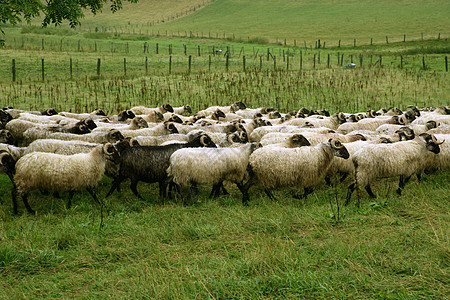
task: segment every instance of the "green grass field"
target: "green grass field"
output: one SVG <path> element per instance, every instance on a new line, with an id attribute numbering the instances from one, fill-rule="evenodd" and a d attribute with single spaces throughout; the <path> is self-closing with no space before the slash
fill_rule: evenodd
<path id="1" fill-rule="evenodd" d="M 3 173 L 0 178 L 0 299 L 41 298 L 247 299 L 252 298 L 283 299 L 313 298 L 342 299 L 447 299 L 450 292 L 450 172 L 425 175 L 421 184 L 414 178 L 407 186 L 402 196 L 395 194 L 398 178 L 380 180 L 372 188 L 379 198 L 372 200 L 361 190 L 361 207 L 356 206 L 356 194 L 348 207 L 343 205 L 349 179 L 333 188 L 320 184 L 306 200 L 294 200 L 291 190 L 275 192 L 278 202 L 270 201 L 260 188 L 250 189 L 250 207 L 242 206 L 240 193 L 235 187 L 227 186 L 232 195 L 212 200 L 207 198 L 210 187 L 202 187 L 200 196 L 162 203 L 155 185 L 140 183 L 138 189 L 146 200 L 137 200 L 124 182 L 122 192 L 104 200 L 112 180 L 104 177 L 97 190 L 108 211 L 100 228 L 100 210 L 85 192 L 75 194 L 73 208 L 65 209 L 66 193 L 61 199 L 35 192 L 30 196 L 30 204 L 37 212 L 36 216 L 27 215 L 19 200 L 19 216 L 13 216 L 9 180 Z M 137 105 L 155 106 L 168 102 L 176 106 L 188 103 L 197 111 L 211 105 L 226 105 L 240 99 L 250 107 L 272 106 L 283 112 L 304 107 L 351 112 L 395 106 L 405 109 L 407 105 L 428 106 L 450 105 L 450 80 L 444 62 L 450 51 L 448 1 L 238 1 L 234 0 L 198 1 L 167 1 L 141 0 L 137 6 L 125 4 L 123 10 L 114 15 L 106 12 L 95 17 L 87 16 L 79 30 L 49 27 L 44 29 L 33 26 L 4 27 L 6 44 L 0 51 L 0 105 L 28 109 L 54 107 L 59 111 L 85 112 L 100 107 L 111 113 Z M 358 66 L 354 69 L 343 69 L 351 60 Z M 14 58 L 16 81 L 12 82 L 12 62 Z M 224 52 L 229 49 L 228 71 Z M 321 39 L 321 49 L 315 47 L 316 39 Z M 213 55 L 216 49 L 223 49 L 223 54 Z M 101 62 L 99 76 L 97 72 L 98 58 Z M 45 65 L 42 79 L 42 58 Z"/>

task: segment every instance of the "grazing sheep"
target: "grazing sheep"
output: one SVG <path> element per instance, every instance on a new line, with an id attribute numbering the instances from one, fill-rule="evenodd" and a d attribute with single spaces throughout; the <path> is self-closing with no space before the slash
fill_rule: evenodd
<path id="1" fill-rule="evenodd" d="M 60 115 L 68 118 L 72 118 L 74 119 L 81 120 L 88 119 L 86 118 L 98 119 L 102 118 L 106 116 L 105 112 L 101 109 L 97 108 L 99 109 L 97 109 L 90 113 L 79 113 L 64 112 L 60 112 Z"/>
<path id="2" fill-rule="evenodd" d="M 242 146 L 233 148 L 217 148 L 213 149 L 197 148 L 187 148 L 178 150 L 171 155 L 170 160 L 170 165 L 167 170 L 168 176 L 172 179 L 174 183 L 180 186 L 187 184 L 212 184 L 213 188 L 209 197 L 213 196 L 217 197 L 225 180 L 233 182 L 242 190 L 243 185 L 243 181 L 247 172 L 248 161 L 250 155 L 256 148 L 256 144 L 250 143 Z"/>
<path id="3" fill-rule="evenodd" d="M 149 128 L 145 128 L 133 130 L 121 130 L 121 133 L 126 137 L 150 136 L 158 136 L 167 135 L 171 134 L 178 133 L 177 127 L 173 123 L 169 122 L 159 124 L 153 127 Z"/>
<path id="4" fill-rule="evenodd" d="M 416 135 L 419 135 L 437 127 L 437 123 L 435 121 L 431 120 L 429 121 L 424 125 L 418 124 L 410 124 L 406 126 L 413 130 Z M 399 130 L 401 128 L 405 126 L 403 125 L 391 124 L 383 124 L 376 129 L 376 133 L 377 132 L 381 134 L 392 134 Z"/>
<path id="5" fill-rule="evenodd" d="M 88 134 L 81 135 L 66 133 L 53 133 L 49 134 L 46 138 L 51 139 L 66 140 L 78 140 L 93 143 L 103 144 L 106 143 L 114 143 L 120 141 L 124 139 L 124 137 L 121 132 L 115 129 L 111 129 L 106 132 L 99 131 L 101 132 L 92 132 Z"/>
<path id="6" fill-rule="evenodd" d="M 411 176 L 423 170 L 424 158 L 428 150 L 437 155 L 440 150 L 439 145 L 434 136 L 425 133 L 415 139 L 407 141 L 389 144 L 383 144 L 371 145 L 371 147 L 365 147 L 354 153 L 352 160 L 355 167 L 355 182 L 349 186 L 347 195 L 346 204 L 350 202 L 352 192 L 359 186 L 364 187 L 368 193 L 370 197 L 375 198 L 375 194 L 372 192 L 370 184 L 377 178 L 384 178 L 400 176 L 399 187 L 396 192 L 400 195 L 405 184 Z"/>
<path id="7" fill-rule="evenodd" d="M 322 117 L 318 118 L 318 117 L 296 118 L 289 120 L 284 123 L 286 125 L 290 125 L 299 126 L 304 125 L 308 122 L 314 126 L 315 128 L 324 127 L 334 130 L 338 128 L 341 124 L 345 123 L 346 121 L 345 115 L 342 113 L 338 113 L 334 114 L 330 117 Z"/>
<path id="8" fill-rule="evenodd" d="M 108 123 L 103 123 L 93 130 L 93 132 L 102 131 L 107 131 L 113 128 L 115 128 L 122 131 L 125 130 L 135 130 L 144 128 L 148 128 L 148 123 L 143 118 L 138 116 L 138 117 L 133 118 L 130 123 L 131 124 L 125 125 L 126 124 Z"/>
<path id="9" fill-rule="evenodd" d="M 192 114 L 192 110 L 190 106 L 191 105 L 186 104 L 186 105 L 179 107 L 173 107 L 173 112 L 178 115 L 187 116 L 191 115 Z"/>
<path id="10" fill-rule="evenodd" d="M 206 109 L 198 112 L 196 115 L 205 116 L 209 116 L 213 114 L 217 109 L 221 110 L 223 113 L 227 113 L 231 112 L 234 113 L 238 111 L 239 110 L 246 109 L 246 107 L 244 103 L 240 101 L 238 101 L 229 106 L 213 106 L 209 107 Z"/>
<path id="11" fill-rule="evenodd" d="M 424 164 L 423 163 L 425 173 L 428 173 L 438 171 L 446 171 L 450 170 L 450 134 L 435 134 L 434 136 L 436 140 L 440 146 L 440 150 L 439 154 L 435 155 L 433 153 L 427 152 Z"/>
<path id="12" fill-rule="evenodd" d="M 132 107 L 130 110 L 136 115 L 143 115 L 143 114 L 147 115 L 150 113 L 155 111 L 160 113 L 163 114 L 167 112 L 171 112 L 172 113 L 174 112 L 173 108 L 170 104 L 166 103 L 157 108 L 149 108 L 144 106 L 140 106 Z"/>
<path id="13" fill-rule="evenodd" d="M 349 154 L 346 148 L 339 141 L 330 139 L 329 141 L 315 146 L 295 148 L 283 148 L 263 147 L 255 151 L 250 157 L 249 161 L 251 169 L 251 177 L 241 190 L 243 194 L 243 203 L 246 204 L 249 200 L 248 191 L 251 186 L 258 184 L 263 186 L 269 197 L 274 198 L 269 190 L 287 187 L 296 187 L 305 189 L 304 198 L 312 191 L 312 187 L 321 181 L 324 177 L 335 155 L 347 159 Z"/>
<path id="14" fill-rule="evenodd" d="M 131 182 L 130 187 L 132 191 L 138 198 L 143 199 L 137 190 L 137 185 L 139 181 L 150 183 L 158 182 L 160 195 L 165 199 L 168 181 L 166 171 L 169 166 L 169 161 L 170 157 L 176 150 L 187 147 L 214 147 L 216 146 L 207 135 L 199 135 L 190 142 L 182 144 L 173 144 L 162 146 L 138 146 L 125 149 L 121 154 L 119 175 L 114 181 L 106 197 L 110 196 L 113 192 L 125 179 L 130 178 Z"/>
<path id="15" fill-rule="evenodd" d="M 14 213 L 17 213 L 17 203 L 16 196 L 21 196 L 26 208 L 29 213 L 34 213 L 29 204 L 27 199 L 30 192 L 36 189 L 41 189 L 53 192 L 58 192 L 69 191 L 69 197 L 67 207 L 71 207 L 71 200 L 75 191 L 86 188 L 96 202 L 100 203 L 97 198 L 94 189 L 98 182 L 104 174 L 105 168 L 106 160 L 118 161 L 118 155 L 117 150 L 109 143 L 104 145 L 100 145 L 94 148 L 91 152 L 72 155 L 61 155 L 57 154 L 36 152 L 28 154 L 22 157 L 17 161 L 14 179 L 16 187 L 16 192 L 13 198 Z"/>
<path id="16" fill-rule="evenodd" d="M 337 128 L 337 132 L 341 133 L 346 134 L 352 131 L 359 130 L 369 130 L 374 131 L 380 126 L 384 124 L 395 124 L 406 125 L 408 122 L 404 116 L 393 116 L 391 117 L 386 117 L 366 118 L 359 121 L 355 123 L 345 123 L 341 125 Z"/>

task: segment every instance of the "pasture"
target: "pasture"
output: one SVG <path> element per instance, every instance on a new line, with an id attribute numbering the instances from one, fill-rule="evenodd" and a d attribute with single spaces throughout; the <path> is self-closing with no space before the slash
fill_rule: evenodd
<path id="1" fill-rule="evenodd" d="M 36 216 L 27 215 L 20 200 L 18 216 L 12 214 L 11 183 L 4 173 L 0 177 L 0 298 L 160 298 L 181 299 L 204 298 L 323 298 L 444 299 L 449 295 L 450 251 L 449 231 L 450 175 L 448 171 L 423 176 L 421 184 L 414 177 L 401 196 L 395 194 L 398 178 L 380 180 L 372 187 L 378 196 L 374 201 L 361 191 L 361 205 L 343 205 L 350 178 L 330 188 L 322 182 L 305 201 L 292 198 L 292 190 L 274 192 L 278 201 L 271 201 L 260 188 L 253 188 L 249 207 L 242 206 L 240 190 L 227 184 L 230 195 L 213 200 L 208 198 L 210 187 L 202 186 L 198 197 L 163 202 L 159 197 L 156 184 L 139 183 L 139 189 L 145 200 L 138 200 L 129 189 L 129 180 L 122 184 L 122 192 L 103 199 L 113 181 L 104 176 L 96 190 L 108 209 L 100 229 L 99 209 L 86 192 L 76 193 L 71 210 L 65 208 L 67 193 L 60 199 L 34 191 L 29 203 L 38 212 Z M 168 1 L 167 7 L 155 6 L 156 1 L 141 0 L 139 6 L 126 5 L 117 15 L 105 13 L 95 17 L 88 16 L 79 30 L 30 26 L 4 27 L 5 47 L 0 49 L 0 105 L 28 109 L 54 108 L 58 111 L 88 112 L 100 107 L 110 114 L 137 105 L 152 107 L 168 102 L 175 106 L 190 104 L 195 112 L 213 105 L 225 105 L 241 100 L 251 107 L 271 106 L 283 112 L 303 107 L 351 112 L 395 106 L 405 109 L 409 104 L 421 107 L 450 105 L 449 76 L 444 62 L 450 51 L 447 11 L 448 1 L 408 1 L 404 4 L 391 1 L 230 1 Z M 356 69 L 344 69 L 343 64 L 356 63 Z"/>

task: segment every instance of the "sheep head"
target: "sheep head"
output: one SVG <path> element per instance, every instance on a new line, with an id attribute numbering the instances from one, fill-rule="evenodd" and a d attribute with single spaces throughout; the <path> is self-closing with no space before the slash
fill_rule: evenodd
<path id="1" fill-rule="evenodd" d="M 50 108 L 40 113 L 43 115 L 45 115 L 50 116 L 58 114 L 56 110 L 54 108 Z"/>
<path id="2" fill-rule="evenodd" d="M 426 125 L 427 130 L 434 129 L 432 128 L 437 128 L 438 126 L 437 122 L 433 120 L 429 120 L 431 121 L 426 122 L 425 127 Z"/>
<path id="3" fill-rule="evenodd" d="M 231 111 L 234 112 L 239 110 L 243 110 L 247 108 L 245 104 L 241 101 L 238 101 L 234 103 L 231 106 Z"/>
<path id="4" fill-rule="evenodd" d="M 106 116 L 106 113 L 100 108 L 98 108 L 94 110 L 91 114 L 101 116 Z"/>
<path id="5" fill-rule="evenodd" d="M 440 151 L 440 145 L 446 141 L 444 139 L 442 142 L 438 143 L 434 135 L 424 133 L 419 136 L 424 139 L 426 143 L 426 149 L 431 152 L 435 154 L 438 154 Z"/>
<path id="6" fill-rule="evenodd" d="M 413 130 L 410 128 L 405 126 L 403 127 L 402 127 L 394 133 L 396 133 L 398 134 L 401 141 L 410 140 L 411 140 L 415 138 L 415 134 Z"/>
<path id="7" fill-rule="evenodd" d="M 124 137 L 121 133 L 121 132 L 116 129 L 112 129 L 108 132 L 108 136 L 109 140 L 113 141 L 115 142 L 120 141 L 124 139 Z"/>
<path id="8" fill-rule="evenodd" d="M 78 123 L 83 124 L 89 129 L 92 130 L 96 128 L 97 126 L 94 121 L 90 118 L 87 118 L 83 120 Z"/>
<path id="9" fill-rule="evenodd" d="M 172 122 L 165 122 L 165 124 L 164 125 L 169 134 L 174 134 L 179 133 L 177 128 L 176 127 Z"/>
<path id="10" fill-rule="evenodd" d="M 174 112 L 173 108 L 170 104 L 166 103 L 167 104 L 163 104 L 161 107 L 161 111 L 165 112 L 169 112 L 173 113 Z"/>
<path id="11" fill-rule="evenodd" d="M 333 139 L 329 139 L 329 141 L 328 142 L 332 151 L 334 156 L 340 157 L 344 159 L 348 159 L 350 156 L 348 151 L 345 147 L 340 141 Z"/>
<path id="12" fill-rule="evenodd" d="M 215 143 L 212 140 L 207 134 L 202 134 L 193 139 L 193 141 L 199 140 L 198 141 L 201 147 L 206 147 L 215 148 L 217 147 Z"/>
<path id="13" fill-rule="evenodd" d="M 290 146 L 295 147 L 310 146 L 311 144 L 310 143 L 303 135 L 299 134 L 294 134 L 294 135 L 288 138 L 288 142 L 292 145 Z"/>
<path id="14" fill-rule="evenodd" d="M 0 143 L 3 143 L 13 145 L 15 144 L 15 140 L 13 136 L 10 131 L 5 129 L 1 129 L 0 132 Z"/>
<path id="15" fill-rule="evenodd" d="M 125 110 L 120 112 L 119 111 L 118 117 L 118 121 L 124 122 L 125 121 L 128 119 L 132 119 L 136 116 L 135 115 L 131 110 Z"/>
<path id="16" fill-rule="evenodd" d="M 106 159 L 111 161 L 116 164 L 118 163 L 120 158 L 118 150 L 110 143 L 107 143 L 103 145 L 103 152 L 105 156 Z"/>
<path id="17" fill-rule="evenodd" d="M 269 113 L 268 116 L 269 119 L 274 119 L 281 118 L 281 114 L 277 111 L 273 111 Z"/>
<path id="18" fill-rule="evenodd" d="M 11 115 L 7 112 L 3 110 L 0 110 L 0 122 L 4 124 L 8 123 L 9 121 L 13 119 Z"/>
<path id="19" fill-rule="evenodd" d="M 138 128 L 140 129 L 144 128 L 148 128 L 148 124 L 146 120 L 145 120 L 141 117 L 136 117 L 132 119 L 132 123 Z"/>
<path id="20" fill-rule="evenodd" d="M 14 170 L 15 161 L 9 152 L 5 151 L 6 150 L 1 150 L 0 153 L 0 165 L 1 165 L 7 168 L 6 169 L 10 170 Z"/>
<path id="21" fill-rule="evenodd" d="M 192 114 L 192 110 L 190 106 L 190 105 L 187 104 L 183 106 L 183 107 L 185 111 L 185 113 Z"/>

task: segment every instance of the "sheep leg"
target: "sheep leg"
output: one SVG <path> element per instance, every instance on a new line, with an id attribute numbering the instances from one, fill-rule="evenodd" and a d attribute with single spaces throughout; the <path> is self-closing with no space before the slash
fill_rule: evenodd
<path id="1" fill-rule="evenodd" d="M 131 180 L 131 182 L 130 187 L 132 191 L 135 195 L 137 197 L 142 200 L 144 200 L 144 198 L 138 193 L 137 188 L 138 181 L 136 180 Z"/>
<path id="2" fill-rule="evenodd" d="M 225 188 L 223 184 L 222 182 L 221 187 L 223 195 L 229 195 L 229 193 Z"/>
<path id="3" fill-rule="evenodd" d="M 275 197 L 269 189 L 264 189 L 265 194 L 269 197 L 269 199 L 273 201 L 277 201 L 276 197 Z"/>
<path id="4" fill-rule="evenodd" d="M 18 214 L 18 210 L 17 197 L 17 191 L 15 185 L 13 185 L 12 194 L 13 210 L 13 211 L 15 215 Z"/>
<path id="5" fill-rule="evenodd" d="M 164 198 L 162 199 L 166 198 L 167 190 L 167 184 L 165 180 L 161 181 L 159 181 L 159 193 L 160 197 Z"/>
<path id="6" fill-rule="evenodd" d="M 348 176 L 349 174 L 348 173 L 344 173 L 344 175 L 343 173 L 340 179 L 341 184 Z"/>
<path id="7" fill-rule="evenodd" d="M 112 185 L 111 189 L 109 191 L 105 197 L 109 197 L 114 191 L 115 190 L 120 186 L 120 183 L 125 179 L 123 178 L 119 176 L 120 177 L 116 177 L 113 182 Z"/>
<path id="8" fill-rule="evenodd" d="M 406 184 L 410 180 L 411 176 L 405 177 L 402 175 L 401 174 L 399 181 L 399 186 L 396 192 L 397 192 L 398 195 L 401 195 L 402 191 L 404 188 Z"/>
<path id="9" fill-rule="evenodd" d="M 331 178 L 329 176 L 325 176 L 325 181 L 327 186 L 331 186 Z"/>
<path id="10" fill-rule="evenodd" d="M 348 205 L 350 202 L 351 196 L 353 192 L 356 188 L 356 182 L 353 183 L 348 186 L 348 189 L 346 199 L 345 205 Z"/>
<path id="11" fill-rule="evenodd" d="M 104 206 L 103 202 L 99 201 L 99 200 L 96 195 L 94 188 L 90 187 L 85 188 L 92 197 L 94 201 L 100 205 L 100 209 L 101 217 L 100 227 L 102 227 L 103 223 L 103 206 Z"/>
<path id="12" fill-rule="evenodd" d="M 220 192 L 220 190 L 222 182 L 221 182 L 217 184 L 214 184 L 211 191 L 211 192 L 209 196 L 209 198 L 217 198 L 219 196 Z"/>
<path id="13" fill-rule="evenodd" d="M 190 189 L 190 190 L 194 195 L 198 195 L 199 193 L 199 191 L 196 183 L 192 183 Z"/>
<path id="14" fill-rule="evenodd" d="M 248 206 L 249 197 L 248 192 L 248 190 L 251 185 L 248 185 L 251 179 L 244 185 L 242 180 L 242 182 L 240 182 L 236 183 L 236 184 L 238 188 L 241 192 L 243 196 L 242 203 L 243 201 L 243 205 Z"/>
<path id="15" fill-rule="evenodd" d="M 302 198 L 306 199 L 308 195 L 312 193 L 313 192 L 313 188 L 311 187 L 305 187 L 304 190 L 304 195 L 303 193 Z"/>
<path id="16" fill-rule="evenodd" d="M 416 175 L 419 183 L 421 183 L 421 174 L 419 173 L 417 174 Z"/>
<path id="17" fill-rule="evenodd" d="M 30 206 L 28 202 L 27 197 L 29 195 L 24 195 L 23 194 L 22 199 L 27 210 L 30 214 L 35 214 L 35 212 Z"/>
<path id="18" fill-rule="evenodd" d="M 369 184 L 365 186 L 365 188 L 367 192 L 371 198 L 376 198 L 376 196 L 371 189 L 371 188 L 370 184 Z"/>

